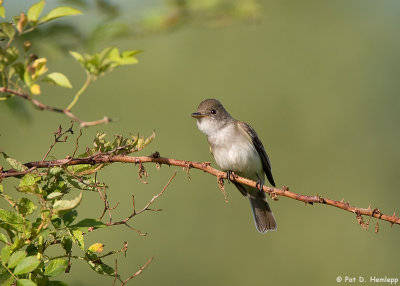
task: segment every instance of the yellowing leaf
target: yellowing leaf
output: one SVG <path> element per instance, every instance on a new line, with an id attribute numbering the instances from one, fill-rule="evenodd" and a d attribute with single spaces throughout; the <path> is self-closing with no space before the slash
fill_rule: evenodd
<path id="1" fill-rule="evenodd" d="M 77 243 L 81 250 L 84 251 L 84 239 L 82 231 L 78 229 L 73 229 L 72 232 L 75 243 Z"/>
<path id="2" fill-rule="evenodd" d="M 3 18 L 5 18 L 6 14 L 5 16 L 5 8 L 2 6 L 0 6 L 0 16 Z"/>
<path id="3" fill-rule="evenodd" d="M 27 16 L 29 21 L 36 22 L 38 19 L 40 15 L 45 4 L 45 0 L 42 0 L 37 3 L 31 6 L 28 11 Z"/>
<path id="4" fill-rule="evenodd" d="M 103 251 L 104 245 L 105 244 L 99 243 L 95 243 L 93 244 L 89 247 L 88 251 L 93 252 L 101 253 Z"/>
<path id="5" fill-rule="evenodd" d="M 41 90 L 39 85 L 37 84 L 33 84 L 30 88 L 31 93 L 35 95 L 37 95 L 41 93 Z"/>
<path id="6" fill-rule="evenodd" d="M 47 60 L 46 58 L 38 58 L 33 62 L 32 67 L 33 71 L 32 75 L 32 79 L 34 80 L 45 73 L 48 70 L 46 66 Z"/>
<path id="7" fill-rule="evenodd" d="M 28 168 L 25 166 L 20 162 L 15 159 L 9 157 L 3 152 L 1 152 L 1 153 L 6 160 L 7 162 L 10 166 L 18 171 L 22 172 L 27 170 Z"/>
<path id="8" fill-rule="evenodd" d="M 63 6 L 55 8 L 46 15 L 42 18 L 40 19 L 39 23 L 43 23 L 60 17 L 69 16 L 73 15 L 82 14 L 82 12 L 74 8 L 66 6 Z"/>

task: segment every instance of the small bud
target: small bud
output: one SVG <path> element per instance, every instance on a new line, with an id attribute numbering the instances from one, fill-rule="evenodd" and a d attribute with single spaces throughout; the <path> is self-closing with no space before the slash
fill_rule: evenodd
<path id="1" fill-rule="evenodd" d="M 27 22 L 27 16 L 23 13 L 21 11 L 19 18 L 19 19 L 16 26 L 17 26 L 17 29 L 20 34 L 22 33 L 23 29 L 25 26 Z"/>
<path id="2" fill-rule="evenodd" d="M 29 49 L 30 49 L 32 45 L 30 41 L 28 40 L 24 42 L 24 49 L 26 53 Z"/>

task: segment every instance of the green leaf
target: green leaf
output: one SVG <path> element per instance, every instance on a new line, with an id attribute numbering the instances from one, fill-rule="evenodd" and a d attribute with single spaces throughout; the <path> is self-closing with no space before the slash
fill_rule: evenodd
<path id="1" fill-rule="evenodd" d="M 74 8 L 66 6 L 60 6 L 62 7 L 58 7 L 49 12 L 47 15 L 40 19 L 39 23 L 44 23 L 49 21 L 60 17 L 69 16 L 73 15 L 82 14 L 82 12 Z"/>
<path id="2" fill-rule="evenodd" d="M 92 269 L 98 273 L 99 274 L 111 276 L 114 276 L 115 274 L 115 270 L 111 267 L 107 265 L 102 262 L 98 263 L 96 260 L 96 262 L 92 261 L 89 260 L 88 263 Z"/>
<path id="3" fill-rule="evenodd" d="M 3 18 L 5 18 L 5 8 L 2 6 L 0 6 L 0 16 Z"/>
<path id="4" fill-rule="evenodd" d="M 54 203 L 53 208 L 57 211 L 64 211 L 73 209 L 77 207 L 80 203 L 82 199 L 82 193 L 83 195 L 82 191 L 79 195 L 79 196 L 72 200 L 59 200 Z"/>
<path id="5" fill-rule="evenodd" d="M 82 64 L 86 63 L 85 62 L 85 58 L 79 53 L 74 51 L 70 51 L 71 56 L 75 58 L 74 59 L 81 63 Z"/>
<path id="6" fill-rule="evenodd" d="M 3 265 L 0 264 L 0 285 L 5 286 L 11 285 L 13 283 L 14 279 L 14 277 L 5 269 Z"/>
<path id="7" fill-rule="evenodd" d="M 10 23 L 6 22 L 4 22 L 0 24 L 0 28 L 5 35 L 9 38 L 13 38 L 13 35 L 14 37 L 16 31 L 15 30 L 14 26 Z"/>
<path id="8" fill-rule="evenodd" d="M 38 267 L 41 261 L 35 256 L 30 256 L 26 257 L 19 262 L 14 271 L 15 276 L 16 275 L 19 275 L 32 272 L 34 270 Z"/>
<path id="9" fill-rule="evenodd" d="M 38 19 L 42 11 L 45 4 L 45 0 L 42 0 L 38 2 L 30 7 L 27 14 L 28 20 L 33 22 L 37 22 Z"/>
<path id="10" fill-rule="evenodd" d="M 65 225 L 68 226 L 75 220 L 78 214 L 76 210 L 73 210 L 68 212 L 62 216 L 62 219 Z"/>
<path id="11" fill-rule="evenodd" d="M 68 177 L 67 180 L 67 181 L 70 185 L 72 187 L 83 190 L 92 190 L 92 187 L 91 189 L 90 184 L 94 182 L 94 179 L 91 177 L 81 178 L 81 180 L 78 180 L 72 177 Z"/>
<path id="12" fill-rule="evenodd" d="M 49 175 L 54 176 L 59 174 L 63 172 L 63 168 L 59 167 L 54 167 L 50 169 L 48 173 Z"/>
<path id="13" fill-rule="evenodd" d="M 64 74 L 58 72 L 54 72 L 49 74 L 43 80 L 57 85 L 63 87 L 68 88 L 72 88 L 72 86 L 69 80 Z"/>
<path id="14" fill-rule="evenodd" d="M 4 234 L 0 233 L 0 241 L 6 244 L 8 242 L 7 238 Z"/>
<path id="15" fill-rule="evenodd" d="M 21 163 L 15 159 L 11 158 L 3 152 L 0 152 L 4 155 L 3 156 L 9 165 L 16 170 L 20 172 L 26 171 L 28 168 Z"/>
<path id="16" fill-rule="evenodd" d="M 87 218 L 82 220 L 76 224 L 70 227 L 82 227 L 89 228 L 87 227 L 103 228 L 108 226 L 101 221 L 96 219 L 94 219 Z"/>
<path id="17" fill-rule="evenodd" d="M 28 173 L 22 178 L 19 184 L 20 189 L 22 187 L 31 186 L 35 184 L 36 184 L 36 176 L 34 174 Z"/>
<path id="18" fill-rule="evenodd" d="M 51 222 L 56 229 L 60 228 L 62 221 L 59 217 L 55 217 L 51 219 Z"/>
<path id="19" fill-rule="evenodd" d="M 37 182 L 41 179 L 40 176 L 32 174 L 33 173 L 29 173 L 25 175 L 24 176 L 19 183 L 19 187 L 18 190 L 22 192 L 35 192 L 37 186 L 36 185 Z"/>
<path id="20" fill-rule="evenodd" d="M 24 221 L 21 215 L 15 212 L 5 211 L 7 210 L 1 209 L 0 210 L 0 222 L 6 223 L 7 224 L 19 231 L 23 231 L 23 225 Z"/>
<path id="21" fill-rule="evenodd" d="M 19 279 L 17 282 L 17 286 L 37 286 L 37 284 L 31 280 L 27 279 Z"/>
<path id="22" fill-rule="evenodd" d="M 38 251 L 37 247 L 32 243 L 31 244 L 30 243 L 26 249 L 27 255 L 29 256 L 36 255 Z M 43 232 L 42 230 L 41 234 Z M 46 230 L 48 230 L 47 228 Z"/>
<path id="23" fill-rule="evenodd" d="M 10 257 L 8 261 L 8 268 L 14 268 L 22 259 L 26 257 L 26 253 L 23 251 L 18 251 L 14 253 L 10 256 Z"/>
<path id="24" fill-rule="evenodd" d="M 62 246 L 65 251 L 67 254 L 71 252 L 72 246 L 72 241 L 71 237 L 65 236 L 64 238 L 63 236 L 62 242 Z"/>
<path id="25" fill-rule="evenodd" d="M 4 56 L 6 60 L 3 62 L 5 62 L 5 66 L 8 66 L 15 62 L 19 57 L 19 53 L 18 49 L 14 46 L 12 46 L 5 50 L 5 52 Z"/>
<path id="26" fill-rule="evenodd" d="M 4 189 L 3 190 L 3 186 L 4 185 L 0 184 L 0 193 L 3 193 Z"/>
<path id="27" fill-rule="evenodd" d="M 52 260 L 45 268 L 45 272 L 44 273 L 45 275 L 50 277 L 54 277 L 64 272 L 68 265 L 68 261 L 67 260 L 59 259 L 54 259 L 56 260 Z"/>
<path id="28" fill-rule="evenodd" d="M 24 197 L 20 199 L 17 206 L 18 206 L 18 212 L 22 214 L 23 215 L 27 215 L 32 214 L 35 210 L 37 208 L 35 204 L 27 198 Z"/>
<path id="29" fill-rule="evenodd" d="M 11 253 L 12 251 L 10 246 L 8 245 L 7 245 L 3 247 L 1 251 L 1 260 L 3 264 L 7 263 L 11 255 Z"/>
<path id="30" fill-rule="evenodd" d="M 76 242 L 81 249 L 82 250 L 84 251 L 84 239 L 82 231 L 76 228 L 72 230 L 73 237 L 74 237 Z"/>

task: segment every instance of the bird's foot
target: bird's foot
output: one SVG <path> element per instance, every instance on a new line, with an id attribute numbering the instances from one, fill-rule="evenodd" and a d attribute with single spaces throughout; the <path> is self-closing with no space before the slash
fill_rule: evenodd
<path id="1" fill-rule="evenodd" d="M 262 193 L 263 193 L 263 182 L 262 184 L 261 180 L 257 180 L 256 184 L 256 188 Z"/>
<path id="2" fill-rule="evenodd" d="M 229 170 L 225 172 L 227 173 L 226 174 L 228 183 L 230 183 L 231 179 L 230 180 L 232 174 L 234 178 L 234 175 L 233 171 Z"/>

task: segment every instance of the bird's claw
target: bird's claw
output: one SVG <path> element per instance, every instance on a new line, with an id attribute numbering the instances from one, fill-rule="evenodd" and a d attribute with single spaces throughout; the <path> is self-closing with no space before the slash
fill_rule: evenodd
<path id="1" fill-rule="evenodd" d="M 225 172 L 227 173 L 226 174 L 228 183 L 230 183 L 231 179 L 230 178 L 233 173 L 233 171 L 229 170 Z"/>
<path id="2" fill-rule="evenodd" d="M 261 192 L 263 192 L 263 183 L 259 180 L 257 180 L 256 184 L 256 188 Z"/>

